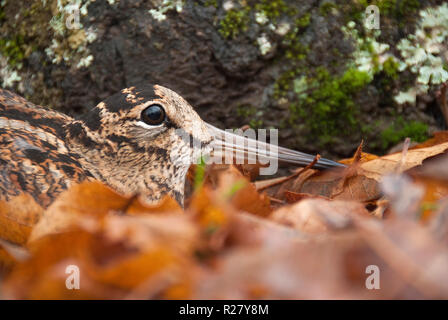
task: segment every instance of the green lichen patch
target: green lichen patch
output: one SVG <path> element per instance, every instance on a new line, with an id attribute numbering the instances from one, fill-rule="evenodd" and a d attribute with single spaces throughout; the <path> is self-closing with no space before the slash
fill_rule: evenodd
<path id="1" fill-rule="evenodd" d="M 94 39 L 91 31 L 80 24 L 78 28 L 69 29 L 66 23 L 72 13 L 69 6 L 74 6 L 79 10 L 80 20 L 87 14 L 87 8 L 90 2 L 89 0 L 55 0 L 39 1 L 15 0 L 1 2 L 2 21 L 0 25 L 0 73 L 3 79 L 2 86 L 16 90 L 35 103 L 51 106 L 59 105 L 62 94 L 61 89 L 53 83 L 58 83 L 63 73 L 57 72 L 51 72 L 52 78 L 48 78 L 48 74 L 41 70 L 34 70 L 33 74 L 29 72 L 31 63 L 35 66 L 41 65 L 45 67 L 51 64 L 63 64 L 69 67 L 77 68 L 88 66 L 93 59 L 86 45 Z M 27 82 L 26 90 L 22 80 Z M 33 60 L 28 59 L 32 56 Z"/>
<path id="2" fill-rule="evenodd" d="M 183 11 L 184 1 L 182 0 L 163 0 L 163 1 L 160 5 L 155 8 L 151 9 L 148 11 L 152 16 L 154 19 L 160 22 L 166 20 L 167 16 L 166 14 L 170 11 L 175 11 L 179 13 Z"/>
<path id="3" fill-rule="evenodd" d="M 317 137 L 323 145 L 332 141 L 333 137 L 347 135 L 359 129 L 359 122 L 357 119 L 360 111 L 354 100 L 356 94 L 360 92 L 371 80 L 370 76 L 365 72 L 353 68 L 347 70 L 341 77 L 333 76 L 324 67 L 317 68 L 315 76 L 304 78 L 296 84 L 296 91 L 301 87 L 306 90 L 298 91 L 299 100 L 291 104 L 292 117 L 290 121 L 292 125 L 298 121 L 305 123 L 313 138 Z"/>
<path id="4" fill-rule="evenodd" d="M 334 3 L 329 1 L 330 2 L 324 2 L 320 5 L 319 9 L 319 13 L 323 16 L 326 17 L 331 13 L 336 10 L 337 10 L 338 6 Z"/>
<path id="5" fill-rule="evenodd" d="M 299 18 L 295 19 L 295 25 L 290 32 L 287 33 L 283 39 L 282 44 L 285 48 L 285 57 L 291 60 L 300 61 L 305 59 L 309 51 L 309 47 L 301 42 L 300 34 L 306 29 L 310 23 L 310 15 L 308 13 Z"/>
<path id="6" fill-rule="evenodd" d="M 3 22 L 6 18 L 6 14 L 4 10 L 3 9 L 3 5 L 0 4 L 0 22 Z"/>
<path id="7" fill-rule="evenodd" d="M 28 57 L 35 51 L 40 50 L 48 37 L 46 30 L 51 14 L 49 9 L 45 10 L 41 2 L 37 1 L 33 3 L 23 0 L 1 2 L 0 13 L 1 20 L 0 27 L 0 48 L 1 68 L 0 72 L 3 76 L 2 86 L 11 87 L 17 82 L 21 81 L 20 71 L 24 66 Z"/>
<path id="8" fill-rule="evenodd" d="M 205 6 L 208 7 L 213 6 L 211 7 L 217 8 L 218 6 L 218 1 L 216 0 L 206 0 L 204 3 Z"/>
<path id="9" fill-rule="evenodd" d="M 239 117 L 252 128 L 255 129 L 264 127 L 263 126 L 263 112 L 259 110 L 257 112 L 257 108 L 251 105 L 243 104 L 244 105 L 239 105 L 236 110 Z"/>
<path id="10" fill-rule="evenodd" d="M 397 120 L 381 133 L 381 147 L 384 149 L 389 148 L 397 144 L 403 140 L 408 137 L 413 141 L 418 142 L 422 142 L 428 139 L 428 125 L 424 123 L 416 121 L 405 121 L 400 115 Z"/>
<path id="11" fill-rule="evenodd" d="M 370 5 L 375 5 L 379 7 L 380 13 L 390 17 L 400 18 L 408 16 L 410 14 L 417 12 L 421 5 L 419 0 L 360 0 L 359 4 L 365 8 Z"/>
<path id="12" fill-rule="evenodd" d="M 394 59 L 390 57 L 383 63 L 383 71 L 388 77 L 392 79 L 396 79 L 398 78 L 399 70 L 399 63 Z"/>
<path id="13" fill-rule="evenodd" d="M 224 18 L 220 22 L 220 26 L 219 31 L 224 38 L 235 38 L 242 32 L 247 31 L 249 26 L 250 18 L 250 7 L 243 7 L 237 9 L 231 8 L 233 9 L 228 10 Z"/>
<path id="14" fill-rule="evenodd" d="M 407 70 L 416 75 L 416 80 L 412 87 L 405 91 L 401 91 L 395 98 L 396 102 L 400 104 L 408 103 L 414 105 L 416 102 L 417 95 L 427 93 L 430 89 L 448 81 L 448 67 L 446 63 L 445 53 L 448 49 L 446 44 L 448 39 L 448 4 L 445 3 L 437 7 L 425 9 L 420 12 L 421 19 L 415 32 L 400 40 L 396 48 L 400 51 L 400 59 L 399 70 L 403 71 Z"/>
<path id="15" fill-rule="evenodd" d="M 282 0 L 260 0 L 255 6 L 255 10 L 262 13 L 272 22 L 276 22 L 276 19 L 285 14 L 292 15 L 295 13 L 296 9 L 289 6 Z"/>
<path id="16" fill-rule="evenodd" d="M 23 36 L 19 35 L 15 35 L 15 37 L 11 39 L 7 38 L 0 38 L 0 54 L 8 59 L 9 64 L 12 68 L 16 68 L 20 69 L 22 65 L 23 60 L 25 59 L 26 51 L 26 47 Z"/>

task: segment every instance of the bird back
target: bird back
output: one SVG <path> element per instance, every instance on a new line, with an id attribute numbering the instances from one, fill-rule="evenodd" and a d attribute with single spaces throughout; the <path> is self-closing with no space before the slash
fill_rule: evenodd
<path id="1" fill-rule="evenodd" d="M 69 152 L 64 142 L 66 124 L 74 120 L 71 117 L 33 104 L 25 99 L 9 91 L 0 89 L 0 200 L 7 200 L 22 193 L 29 193 L 42 207 L 47 207 L 59 193 L 68 188 L 71 184 L 83 181 L 91 175 L 83 169 L 78 161 L 79 156 Z"/>

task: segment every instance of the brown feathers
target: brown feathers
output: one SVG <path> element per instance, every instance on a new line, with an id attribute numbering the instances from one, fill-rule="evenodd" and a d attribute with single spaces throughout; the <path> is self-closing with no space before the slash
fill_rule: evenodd
<path id="1" fill-rule="evenodd" d="M 62 114 L 36 106 L 22 98 L 8 91 L 0 89 L 0 199 L 6 199 L 22 193 L 30 194 L 41 205 L 48 206 L 57 195 L 74 183 L 93 178 L 103 181 L 114 189 L 124 194 L 142 193 L 149 202 L 155 201 L 168 194 L 174 197 L 179 203 L 183 204 L 184 180 L 190 163 L 185 161 L 197 146 L 209 145 L 211 138 L 203 122 L 189 104 L 173 91 L 160 86 L 152 86 L 144 88 L 127 88 L 103 101 L 89 112 L 77 120 Z M 161 126 L 148 126 L 141 121 L 140 116 L 143 110 L 154 103 L 162 106 L 167 114 L 166 120 Z M 193 140 L 200 142 L 193 144 Z"/>

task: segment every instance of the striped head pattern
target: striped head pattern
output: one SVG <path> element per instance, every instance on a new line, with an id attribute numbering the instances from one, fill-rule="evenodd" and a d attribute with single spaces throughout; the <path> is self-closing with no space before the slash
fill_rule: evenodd
<path id="1" fill-rule="evenodd" d="M 185 178 L 190 163 L 188 157 L 200 155 L 200 149 L 207 150 L 212 140 L 205 123 L 187 102 L 180 96 L 169 89 L 157 85 L 143 88 L 132 87 L 125 89 L 103 101 L 82 117 L 67 124 L 67 136 L 66 143 L 70 150 L 80 155 L 80 162 L 93 176 L 125 194 L 139 193 L 145 195 L 149 201 L 156 201 L 168 194 L 182 204 Z"/>

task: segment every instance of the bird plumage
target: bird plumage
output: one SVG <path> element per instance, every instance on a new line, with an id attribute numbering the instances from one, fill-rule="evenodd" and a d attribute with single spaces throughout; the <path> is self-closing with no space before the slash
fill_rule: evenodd
<path id="1" fill-rule="evenodd" d="M 63 114 L 34 105 L 21 97 L 6 90 L 0 90 L 0 199 L 6 200 L 23 192 L 32 195 L 36 201 L 45 207 L 49 205 L 56 196 L 72 184 L 88 179 L 98 179 L 123 194 L 141 193 L 149 201 L 156 201 L 168 194 L 182 204 L 183 200 L 184 179 L 190 163 L 182 159 L 194 151 L 191 143 L 182 138 L 179 132 L 200 142 L 200 146 L 207 146 L 212 140 L 203 122 L 190 105 L 181 97 L 169 89 L 159 86 L 152 86 L 143 88 L 127 88 L 105 100 L 79 119 L 75 119 Z M 166 113 L 166 119 L 160 126 L 151 126 L 141 122 L 141 114 L 144 109 L 153 104 L 162 105 Z"/>
<path id="2" fill-rule="evenodd" d="M 79 156 L 69 151 L 66 146 L 65 141 L 66 134 L 64 126 L 73 119 L 66 115 L 42 108 L 9 91 L 0 89 L 0 199 L 8 199 L 23 193 L 27 193 L 33 196 L 37 202 L 44 206 L 48 206 L 56 195 L 66 189 L 73 183 L 80 182 L 92 176 L 89 172 L 83 169 L 79 161 Z"/>
<path id="3" fill-rule="evenodd" d="M 248 139 L 238 142 L 241 137 L 206 124 L 183 98 L 169 89 L 156 85 L 126 88 L 104 100 L 80 118 L 75 119 L 64 114 L 38 106 L 11 92 L 0 89 L 0 200 L 7 200 L 22 193 L 28 193 L 43 207 L 49 206 L 56 196 L 73 184 L 92 179 L 100 180 L 120 193 L 129 195 L 140 194 L 150 202 L 155 202 L 168 194 L 183 205 L 185 178 L 190 164 L 209 153 L 213 145 L 215 149 L 238 151 L 250 155 L 256 155 L 296 165 L 306 165 L 313 161 L 314 156 L 279 147 L 277 152 L 266 152 L 265 143 L 257 142 L 254 149 Z M 344 165 L 326 159 L 319 159 L 315 166 L 325 168 Z"/>

